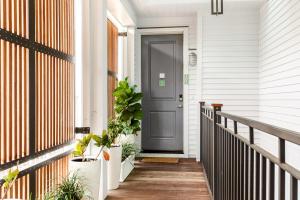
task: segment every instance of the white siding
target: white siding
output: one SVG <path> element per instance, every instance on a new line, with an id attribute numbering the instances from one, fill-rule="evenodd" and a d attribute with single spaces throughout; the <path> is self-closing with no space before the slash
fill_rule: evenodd
<path id="1" fill-rule="evenodd" d="M 261 9 L 260 15 L 259 48 L 260 65 L 259 74 L 260 79 L 259 90 L 259 112 L 260 120 L 277 126 L 293 130 L 300 132 L 300 12 L 300 4 L 299 0 L 270 0 L 263 5 Z M 287 161 L 300 169 L 300 164 L 299 159 L 295 159 L 295 155 L 300 155 L 300 150 L 299 146 L 291 145 L 287 145 Z M 260 139 L 260 143 L 276 153 L 277 149 L 274 149 L 278 141 L 263 135 Z"/>
<path id="2" fill-rule="evenodd" d="M 300 48 L 300 2 L 296 0 L 289 1 L 285 0 L 273 0 L 262 7 L 261 12 L 260 39 L 260 118 L 265 121 L 284 127 L 295 130 L 300 132 Z"/>
<path id="3" fill-rule="evenodd" d="M 248 11 L 244 13 L 237 13 L 233 12 L 227 13 L 221 16 L 214 16 L 210 15 L 202 16 L 202 42 L 202 68 L 201 72 L 202 80 L 202 99 L 208 103 L 220 103 L 224 104 L 223 110 L 230 113 L 252 118 L 258 118 L 258 112 L 258 35 L 259 15 L 258 11 Z"/>

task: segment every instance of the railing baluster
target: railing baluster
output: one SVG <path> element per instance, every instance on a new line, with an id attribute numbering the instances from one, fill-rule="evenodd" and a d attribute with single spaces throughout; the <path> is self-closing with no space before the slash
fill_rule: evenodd
<path id="1" fill-rule="evenodd" d="M 298 180 L 292 176 L 291 177 L 291 181 L 290 179 L 291 184 L 290 189 L 291 187 L 290 198 L 292 200 L 298 200 Z"/>
<path id="2" fill-rule="evenodd" d="M 270 165 L 269 170 L 269 200 L 274 200 L 275 196 L 274 198 L 275 182 L 275 178 L 274 180 L 275 174 L 275 170 L 274 163 L 270 161 L 269 162 L 269 167 Z"/>
<path id="3" fill-rule="evenodd" d="M 247 200 L 248 200 L 249 188 L 249 148 L 246 144 L 245 147 L 245 171 L 244 175 L 245 179 L 244 183 L 245 181 L 245 186 L 244 199 Z"/>
<path id="4" fill-rule="evenodd" d="M 260 198 L 260 155 L 257 151 L 256 153 L 256 157 L 255 164 L 256 162 L 256 167 L 255 172 L 256 170 L 255 177 L 255 183 L 256 181 L 255 185 L 256 186 L 255 188 L 255 192 L 256 200 L 259 200 Z"/>
<path id="5" fill-rule="evenodd" d="M 241 155 L 240 144 L 241 143 L 238 139 L 237 142 L 237 198 L 238 200 L 242 199 L 240 198 L 241 188 L 240 190 L 241 186 L 240 178 L 241 164 L 240 166 L 241 161 L 240 156 L 241 158 L 240 153 Z"/>
<path id="6" fill-rule="evenodd" d="M 262 176 L 261 174 L 262 180 L 262 188 L 261 186 L 262 192 L 262 200 L 266 200 L 266 172 L 267 168 L 266 163 L 266 159 L 263 155 L 262 157 Z"/>
<path id="7" fill-rule="evenodd" d="M 233 171 L 234 177 L 233 175 L 234 179 L 234 183 L 233 185 L 234 191 L 234 198 L 232 199 L 237 200 L 238 200 L 237 197 L 237 140 L 235 136 L 234 138 L 234 157 L 233 161 L 234 165 Z"/>
<path id="8" fill-rule="evenodd" d="M 285 172 L 284 170 L 280 168 L 279 171 L 279 199 L 285 199 Z M 285 161 L 285 141 L 283 139 L 279 138 L 279 159 L 281 163 L 284 163 Z"/>
<path id="9" fill-rule="evenodd" d="M 253 200 L 254 198 L 254 155 L 255 153 L 253 149 L 251 147 L 250 149 L 250 167 L 249 171 L 250 169 L 249 176 L 249 200 Z"/>
<path id="10" fill-rule="evenodd" d="M 244 194 L 244 190 L 245 192 L 244 187 L 245 187 L 244 176 L 245 169 L 244 165 L 245 165 L 244 161 L 245 147 L 243 142 L 241 142 L 241 158 L 240 156 L 241 162 L 241 170 L 240 174 L 241 180 L 240 182 L 241 186 L 240 199 L 242 200 L 244 197 L 243 198 Z"/>
<path id="11" fill-rule="evenodd" d="M 233 175 L 234 176 L 233 172 L 234 164 L 234 138 L 231 134 L 230 137 L 230 161 L 231 159 L 230 166 L 230 200 L 234 199 L 234 179 Z"/>

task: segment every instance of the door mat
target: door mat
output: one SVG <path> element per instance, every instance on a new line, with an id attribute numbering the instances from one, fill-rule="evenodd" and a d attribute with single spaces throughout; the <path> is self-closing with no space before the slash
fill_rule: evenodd
<path id="1" fill-rule="evenodd" d="M 179 163 L 179 159 L 177 158 L 171 158 L 155 157 L 145 157 L 147 158 L 143 158 L 142 161 L 142 162 L 149 163 L 168 163 L 175 164 Z"/>

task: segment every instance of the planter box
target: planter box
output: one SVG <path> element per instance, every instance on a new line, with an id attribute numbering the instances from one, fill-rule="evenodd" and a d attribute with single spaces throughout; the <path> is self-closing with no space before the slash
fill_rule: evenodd
<path id="1" fill-rule="evenodd" d="M 119 187 L 120 169 L 121 165 L 121 161 L 122 147 L 120 146 L 114 146 L 109 149 L 110 159 L 108 162 L 108 190 L 113 190 L 118 188 Z"/>
<path id="2" fill-rule="evenodd" d="M 82 158 L 78 157 L 77 157 L 70 159 L 69 166 L 69 170 L 71 174 L 75 173 L 80 177 L 82 178 L 82 181 L 85 186 L 93 199 L 98 200 L 100 195 L 100 191 L 101 171 L 101 160 L 94 160 L 86 162 L 81 162 Z"/>
<path id="3" fill-rule="evenodd" d="M 135 155 L 132 155 L 128 157 L 121 163 L 120 181 L 120 182 L 124 182 L 125 180 L 134 168 L 134 165 Z"/>

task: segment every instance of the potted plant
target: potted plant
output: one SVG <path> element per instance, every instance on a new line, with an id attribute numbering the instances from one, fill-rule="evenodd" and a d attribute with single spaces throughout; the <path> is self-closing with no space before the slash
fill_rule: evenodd
<path id="1" fill-rule="evenodd" d="M 109 151 L 110 159 L 108 162 L 108 171 L 107 169 L 108 175 L 108 188 L 109 190 L 116 189 L 119 187 L 119 178 L 121 161 L 121 157 L 122 147 L 118 142 L 118 138 L 120 135 L 121 131 L 121 127 L 115 118 L 108 121 L 108 137 L 111 143 L 111 145 L 108 151 Z"/>
<path id="2" fill-rule="evenodd" d="M 134 164 L 135 156 L 138 152 L 136 145 L 131 143 L 126 143 L 122 145 L 122 158 L 121 169 L 120 178 L 120 182 L 124 182 L 127 177 L 134 168 Z"/>
<path id="3" fill-rule="evenodd" d="M 108 164 L 108 189 L 116 189 L 119 187 L 119 183 L 121 166 L 121 160 L 122 148 L 118 141 L 119 135 L 136 135 L 141 128 L 141 120 L 143 116 L 142 107 L 140 102 L 142 98 L 142 93 L 136 92 L 137 85 L 130 86 L 128 82 L 128 78 L 125 78 L 125 80 L 119 82 L 118 86 L 115 90 L 113 94 L 115 98 L 115 106 L 114 104 L 115 112 L 115 119 L 110 120 L 108 126 L 108 134 L 110 135 L 111 141 L 114 145 L 109 150 L 111 158 Z"/>
<path id="4" fill-rule="evenodd" d="M 73 153 L 75 157 L 70 160 L 70 164 L 69 166 L 71 174 L 75 173 L 80 177 L 82 177 L 82 183 L 86 186 L 88 190 L 91 194 L 90 196 L 94 199 L 98 199 L 99 197 L 100 180 L 101 172 L 101 162 L 99 158 L 102 152 L 104 160 L 109 160 L 109 154 L 103 150 L 104 146 L 109 148 L 111 145 L 109 141 L 107 132 L 103 131 L 101 137 L 92 133 L 85 136 L 81 139 L 77 141 Z M 88 146 L 92 140 L 95 142 L 94 145 L 99 148 L 97 156 L 93 157 L 84 155 Z"/>
<path id="5" fill-rule="evenodd" d="M 85 187 L 82 183 L 82 181 L 80 177 L 75 173 L 74 173 L 69 176 L 65 177 L 59 185 L 55 186 L 52 190 L 47 193 L 43 199 L 46 200 L 76 200 L 89 199 L 90 197 Z"/>

